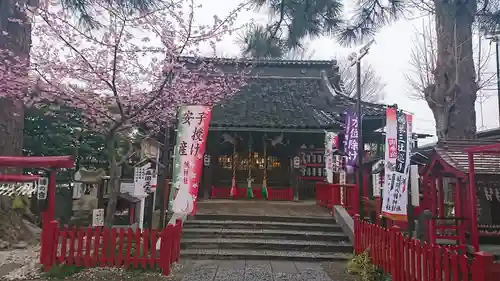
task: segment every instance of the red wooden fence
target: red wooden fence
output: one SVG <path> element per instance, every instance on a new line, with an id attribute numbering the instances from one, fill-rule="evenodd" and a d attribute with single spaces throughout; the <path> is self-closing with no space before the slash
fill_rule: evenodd
<path id="1" fill-rule="evenodd" d="M 180 242 L 182 227 L 182 223 L 179 219 L 175 224 L 161 230 L 134 230 L 130 228 L 114 228 L 110 229 L 105 227 L 91 228 L 75 228 L 59 227 L 58 222 L 54 221 L 47 225 L 42 232 L 42 253 L 40 259 L 45 271 L 50 270 L 54 265 L 59 264 L 73 265 L 81 267 L 118 267 L 152 269 L 160 269 L 165 276 L 169 274 L 171 264 L 179 259 L 180 251 Z M 160 248 L 156 250 L 156 244 L 160 238 Z"/>
<path id="2" fill-rule="evenodd" d="M 356 217 L 355 220 L 355 241 L 354 246 L 356 254 L 360 254 L 366 249 L 370 249 L 370 254 L 373 264 L 387 273 L 391 274 L 393 281 L 489 281 L 498 280 L 498 274 L 500 274 L 499 265 L 495 263 L 492 255 L 482 252 L 477 253 L 471 257 L 459 252 L 444 248 L 438 245 L 432 245 L 413 238 L 408 238 L 398 231 L 393 229 L 386 229 L 376 225 L 363 221 Z"/>
<path id="3" fill-rule="evenodd" d="M 320 206 L 332 209 L 332 215 L 333 213 L 333 205 L 342 205 L 351 216 L 355 214 L 359 213 L 359 200 L 358 191 L 355 184 L 338 184 L 316 183 L 316 203 Z"/>

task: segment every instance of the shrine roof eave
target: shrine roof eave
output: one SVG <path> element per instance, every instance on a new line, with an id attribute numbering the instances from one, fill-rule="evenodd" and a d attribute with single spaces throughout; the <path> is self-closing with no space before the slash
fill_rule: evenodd
<path id="1" fill-rule="evenodd" d="M 0 174 L 0 182 L 30 182 L 38 180 L 41 177 L 38 175 L 34 175 L 14 174 Z"/>
<path id="2" fill-rule="evenodd" d="M 326 130 L 330 130 L 339 131 L 343 129 L 339 126 L 326 126 L 322 127 L 294 126 L 285 127 L 281 126 L 247 126 L 243 125 L 239 126 L 231 126 L 213 125 L 209 127 L 209 131 L 242 131 L 265 132 L 278 132 L 301 133 L 307 133 L 324 134 Z"/>
<path id="3" fill-rule="evenodd" d="M 65 168 L 74 168 L 74 161 L 72 156 L 0 156 L 0 167 L 7 167 L 30 168 L 52 168 L 56 169 Z"/>

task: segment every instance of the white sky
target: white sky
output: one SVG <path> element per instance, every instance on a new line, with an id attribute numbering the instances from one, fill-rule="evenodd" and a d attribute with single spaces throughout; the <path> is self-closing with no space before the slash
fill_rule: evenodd
<path id="1" fill-rule="evenodd" d="M 372 47 L 369 54 L 362 60 L 371 64 L 387 85 L 385 89 L 386 93 L 384 102 L 388 104 L 397 103 L 399 107 L 413 113 L 415 117 L 415 132 L 435 134 L 435 126 L 432 113 L 424 101 L 408 97 L 410 89 L 404 75 L 412 69 L 409 63 L 411 46 L 415 30 L 422 26 L 422 17 L 411 20 L 403 20 L 386 27 L 379 31 L 375 37 L 376 43 Z M 312 54 L 311 59 L 326 60 L 347 56 L 353 49 L 342 48 L 333 38 L 324 37 L 307 42 L 308 53 Z M 482 122 L 480 104 L 476 101 L 477 121 L 478 130 L 498 127 L 499 120 L 498 115 L 498 99 L 496 95 L 496 89 L 491 88 L 483 94 L 488 98 L 483 104 L 484 125 Z M 197 22 L 210 22 L 214 14 L 224 18 L 240 1 L 234 1 L 232 7 L 227 0 L 211 0 L 210 5 L 202 8 L 197 14 Z M 225 39 L 217 45 L 217 53 L 227 56 L 238 56 L 239 48 L 235 42 L 236 35 Z M 237 26 L 254 20 L 258 22 L 267 22 L 268 17 L 265 10 L 258 13 L 249 11 L 241 13 L 237 22 Z M 495 72 L 495 61 L 493 57 L 488 64 L 488 71 Z M 208 46 L 202 49 L 203 55 L 213 55 L 212 50 Z M 426 142 L 434 141 L 429 138 Z M 489 44 L 485 40 L 484 44 Z"/>

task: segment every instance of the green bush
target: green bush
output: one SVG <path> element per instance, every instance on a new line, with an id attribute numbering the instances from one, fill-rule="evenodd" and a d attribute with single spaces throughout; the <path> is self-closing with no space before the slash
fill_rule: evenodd
<path id="1" fill-rule="evenodd" d="M 46 274 L 49 278 L 63 279 L 67 277 L 71 276 L 83 270 L 85 268 L 83 267 L 79 267 L 75 265 L 70 266 L 65 264 L 60 264 L 53 266 Z"/>
<path id="2" fill-rule="evenodd" d="M 370 252 L 367 248 L 362 254 L 356 255 L 348 262 L 347 269 L 348 274 L 360 277 L 362 281 L 390 281 L 392 280 L 391 276 L 386 274 L 376 267 L 372 262 L 370 256 Z"/>

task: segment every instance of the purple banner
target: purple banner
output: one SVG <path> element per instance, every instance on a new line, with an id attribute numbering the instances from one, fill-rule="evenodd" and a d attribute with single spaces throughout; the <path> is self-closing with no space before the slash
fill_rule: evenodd
<path id="1" fill-rule="evenodd" d="M 358 153 L 358 145 L 359 141 L 358 134 L 358 120 L 356 115 L 356 111 L 349 109 L 345 114 L 345 131 L 344 150 L 347 156 L 347 161 L 346 165 L 352 167 L 356 166 L 356 164 Z"/>

